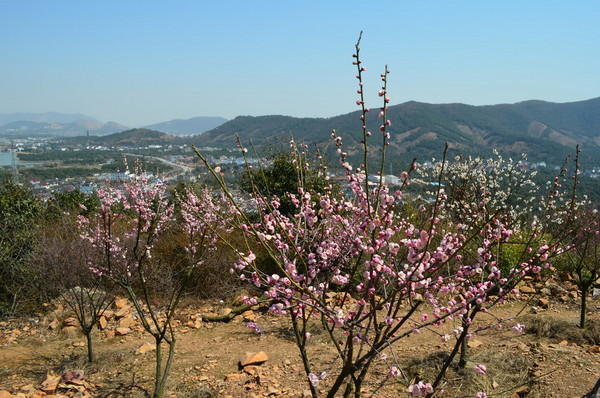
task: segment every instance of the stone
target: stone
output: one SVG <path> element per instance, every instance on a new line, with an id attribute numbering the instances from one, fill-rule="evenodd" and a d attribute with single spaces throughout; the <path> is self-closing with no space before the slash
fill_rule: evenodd
<path id="1" fill-rule="evenodd" d="M 133 331 L 129 328 L 125 327 L 120 327 L 115 329 L 115 336 L 124 336 L 132 332 Z"/>
<path id="2" fill-rule="evenodd" d="M 24 385 L 20 387 L 19 388 L 19 392 L 22 393 L 23 393 L 28 396 L 33 394 L 36 390 L 36 387 L 32 384 L 27 384 L 29 385 Z"/>
<path id="3" fill-rule="evenodd" d="M 259 318 L 258 317 L 252 310 L 249 310 L 242 313 L 242 315 L 243 319 L 247 321 L 255 321 Z"/>
<path id="4" fill-rule="evenodd" d="M 540 298 L 538 301 L 538 305 L 543 308 L 545 309 L 549 308 L 549 300 L 545 298 Z"/>
<path id="5" fill-rule="evenodd" d="M 136 355 L 139 355 L 156 350 L 156 344 L 145 342 L 137 348 L 135 352 Z"/>
<path id="6" fill-rule="evenodd" d="M 128 315 L 123 317 L 119 320 L 119 327 L 122 328 L 131 328 L 135 326 L 136 324 L 136 322 L 131 314 Z"/>
<path id="7" fill-rule="evenodd" d="M 468 347 L 471 348 L 475 348 L 479 347 L 484 344 L 480 341 L 478 340 L 469 340 L 467 343 Z"/>
<path id="8" fill-rule="evenodd" d="M 117 310 L 114 314 L 114 317 L 118 319 L 123 317 L 130 313 L 131 311 L 131 307 L 127 306 Z"/>
<path id="9" fill-rule="evenodd" d="M 61 333 L 67 336 L 72 337 L 77 336 L 78 332 L 78 328 L 74 326 L 68 326 L 62 328 Z"/>
<path id="10" fill-rule="evenodd" d="M 234 381 L 239 380 L 243 378 L 243 374 L 238 373 L 234 373 L 232 374 L 228 374 L 224 376 L 224 381 Z"/>
<path id="11" fill-rule="evenodd" d="M 219 315 L 221 316 L 225 316 L 229 315 L 232 311 L 232 309 L 227 307 L 225 308 L 224 308 L 219 311 Z"/>
<path id="12" fill-rule="evenodd" d="M 256 353 L 250 352 L 247 353 L 245 359 L 241 361 L 240 362 L 241 368 L 245 367 L 249 365 L 260 365 L 264 363 L 269 359 L 267 354 L 265 352 L 261 351 Z"/>
<path id="13" fill-rule="evenodd" d="M 113 306 L 117 309 L 121 309 L 128 306 L 128 300 L 125 298 L 116 298 L 113 304 Z"/>
<path id="14" fill-rule="evenodd" d="M 46 377 L 45 381 L 41 383 L 40 390 L 43 391 L 45 394 L 49 395 L 53 395 L 56 390 L 57 389 L 61 379 L 61 376 L 57 375 L 53 375 L 51 374 Z"/>
<path id="15" fill-rule="evenodd" d="M 9 392 L 5 390 L 0 390 L 0 398 L 11 398 L 16 397 L 13 395 Z"/>
<path id="16" fill-rule="evenodd" d="M 101 316 L 98 321 L 98 326 L 100 330 L 105 330 L 108 325 L 108 321 L 106 317 L 105 316 Z"/>
<path id="17" fill-rule="evenodd" d="M 248 365 L 243 368 L 243 370 L 244 372 L 250 375 L 256 375 L 259 371 L 259 367 L 256 365 Z"/>
<path id="18" fill-rule="evenodd" d="M 76 318 L 72 317 L 69 317 L 63 320 L 63 326 L 67 327 L 74 326 L 74 327 L 78 326 L 78 322 Z"/>
<path id="19" fill-rule="evenodd" d="M 53 319 L 49 324 L 48 326 L 51 330 L 55 330 L 59 327 L 60 323 L 57 319 Z"/>
<path id="20" fill-rule="evenodd" d="M 519 387 L 510 397 L 511 398 L 522 398 L 526 396 L 530 393 L 530 391 L 529 387 L 525 386 L 521 386 L 523 387 Z"/>
<path id="21" fill-rule="evenodd" d="M 520 293 L 525 294 L 535 294 L 537 290 L 527 285 L 523 285 L 518 287 Z"/>
<path id="22" fill-rule="evenodd" d="M 80 386 L 84 384 L 84 371 L 82 370 L 73 370 L 75 371 L 70 371 L 62 375 L 61 380 L 66 383 L 71 384 L 78 385 Z"/>

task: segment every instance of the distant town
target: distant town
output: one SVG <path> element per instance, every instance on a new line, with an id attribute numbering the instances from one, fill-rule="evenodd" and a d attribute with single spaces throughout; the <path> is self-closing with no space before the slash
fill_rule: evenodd
<path id="1" fill-rule="evenodd" d="M 84 141 L 69 141 L 63 142 L 52 139 L 36 137 L 32 138 L 0 138 L 0 166 L 5 175 L 10 175 L 15 182 L 28 185 L 37 195 L 47 199 L 54 193 L 77 190 L 83 193 L 91 193 L 112 181 L 129 179 L 132 175 L 123 165 L 123 158 L 141 160 L 147 173 L 168 184 L 187 183 L 205 183 L 213 180 L 208 171 L 193 152 L 191 146 L 167 144 L 93 145 Z M 208 147 L 197 148 L 205 155 L 210 163 L 221 168 L 233 181 L 239 175 L 245 163 L 256 164 L 260 160 L 254 157 L 242 157 L 240 150 Z M 561 167 L 557 165 L 549 165 L 543 162 L 521 162 L 522 167 L 556 173 Z M 581 170 L 584 176 L 594 179 L 600 178 L 600 168 Z M 384 182 L 395 185 L 402 183 L 398 175 L 384 175 Z M 92 155 L 100 161 L 96 164 L 85 161 Z M 44 176 L 44 170 L 53 172 L 53 176 Z"/>

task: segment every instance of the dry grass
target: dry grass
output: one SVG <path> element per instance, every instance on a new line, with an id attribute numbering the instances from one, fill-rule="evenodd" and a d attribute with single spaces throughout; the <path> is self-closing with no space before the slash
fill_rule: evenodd
<path id="1" fill-rule="evenodd" d="M 470 357 L 466 368 L 462 369 L 458 367 L 458 356 L 453 362 L 446 372 L 445 381 L 437 388 L 445 391 L 438 397 L 473 396 L 480 391 L 485 391 L 497 397 L 510 396 L 515 389 L 522 386 L 527 386 L 531 389 L 528 398 L 535 398 L 539 396 L 536 387 L 536 380 L 530 376 L 530 370 L 533 365 L 529 359 L 524 356 L 515 355 L 511 352 L 493 351 L 482 351 Z M 405 370 L 408 378 L 413 382 L 434 380 L 448 357 L 447 352 L 437 352 L 423 358 L 413 359 Z M 480 364 L 485 365 L 487 369 L 487 375 L 481 375 L 473 371 L 473 367 Z"/>
<path id="2" fill-rule="evenodd" d="M 522 322 L 527 325 L 526 333 L 535 335 L 540 338 L 544 338 L 555 339 L 559 341 L 566 340 L 580 345 L 587 344 L 600 344 L 600 321 L 596 320 L 589 320 L 585 329 L 581 329 L 577 324 L 571 321 L 544 316 L 528 316 Z"/>

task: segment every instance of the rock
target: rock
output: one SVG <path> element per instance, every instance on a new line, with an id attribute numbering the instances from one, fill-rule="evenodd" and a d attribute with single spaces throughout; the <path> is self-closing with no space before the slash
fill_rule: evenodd
<path id="1" fill-rule="evenodd" d="M 264 363 L 268 360 L 268 356 L 265 352 L 261 351 L 257 353 L 249 352 L 248 352 L 244 360 L 240 361 L 240 364 L 242 368 L 247 366 L 250 365 L 260 365 Z"/>
<path id="2" fill-rule="evenodd" d="M 98 321 L 98 326 L 100 330 L 102 330 L 106 329 L 107 325 L 108 325 L 108 321 L 106 317 L 105 316 L 101 316 Z"/>
<path id="3" fill-rule="evenodd" d="M 530 391 L 529 387 L 525 386 L 521 386 L 523 387 L 519 387 L 510 397 L 511 398 L 522 398 L 527 396 L 530 392 Z"/>
<path id="4" fill-rule="evenodd" d="M 590 347 L 588 351 L 590 353 L 600 353 L 600 345 L 597 345 Z"/>
<path id="5" fill-rule="evenodd" d="M 121 309 L 129 306 L 128 304 L 128 300 L 125 298 L 116 298 L 113 304 L 113 306 L 117 309 Z"/>
<path id="6" fill-rule="evenodd" d="M 520 293 L 525 294 L 535 294 L 537 290 L 527 285 L 523 285 L 518 287 Z"/>
<path id="7" fill-rule="evenodd" d="M 66 373 L 62 375 L 61 380 L 66 383 L 70 384 L 79 385 L 83 385 L 84 383 L 84 371 L 82 370 L 75 370 Z"/>
<path id="8" fill-rule="evenodd" d="M 132 332 L 133 331 L 129 328 L 125 327 L 120 327 L 115 329 L 115 336 L 124 336 Z"/>
<path id="9" fill-rule="evenodd" d="M 145 342 L 137 348 L 135 352 L 136 355 L 139 355 L 156 350 L 156 344 Z"/>
<path id="10" fill-rule="evenodd" d="M 0 398 L 11 398 L 16 397 L 13 395 L 9 392 L 5 390 L 0 390 Z"/>
<path id="11" fill-rule="evenodd" d="M 250 375 L 256 375 L 259 371 L 259 367 L 256 365 L 248 365 L 243 368 L 243 370 L 244 372 Z"/>
<path id="12" fill-rule="evenodd" d="M 545 298 L 540 298 L 538 301 L 538 305 L 543 308 L 545 309 L 549 308 L 549 300 Z"/>
<path id="13" fill-rule="evenodd" d="M 118 319 L 123 317 L 130 313 L 131 311 L 131 307 L 127 306 L 117 310 L 114 314 L 114 317 Z"/>
<path id="14" fill-rule="evenodd" d="M 123 317 L 119 320 L 119 327 L 122 328 L 131 328 L 135 326 L 136 324 L 136 322 L 131 314 L 128 315 Z"/>
<path id="15" fill-rule="evenodd" d="M 72 337 L 77 336 L 78 332 L 78 328 L 74 326 L 68 326 L 63 328 L 62 327 L 61 333 L 67 336 Z"/>
<path id="16" fill-rule="evenodd" d="M 74 326 L 75 327 L 79 325 L 79 324 L 76 318 L 72 317 L 69 317 L 63 320 L 63 326 L 68 327 Z"/>
<path id="17" fill-rule="evenodd" d="M 60 323 L 57 319 L 53 319 L 49 324 L 48 327 L 52 330 L 54 330 L 58 328 L 60 324 Z"/>
<path id="18" fill-rule="evenodd" d="M 475 348 L 479 347 L 484 344 L 480 341 L 478 340 L 469 340 L 467 343 L 468 347 L 471 348 Z"/>
<path id="19" fill-rule="evenodd" d="M 239 380 L 243 378 L 243 374 L 238 373 L 234 373 L 232 374 L 228 374 L 224 376 L 224 381 L 232 381 Z"/>
<path id="20" fill-rule="evenodd" d="M 48 375 L 45 381 L 41 384 L 40 389 L 42 391 L 46 394 L 49 395 L 53 395 L 56 390 L 57 389 L 61 379 L 61 376 L 57 375 L 53 375 L 51 374 L 49 375 Z"/>
<path id="21" fill-rule="evenodd" d="M 229 315 L 232 311 L 232 309 L 227 307 L 228 308 L 224 308 L 219 311 L 219 315 L 221 316 L 225 316 Z"/>
<path id="22" fill-rule="evenodd" d="M 242 315 L 243 319 L 247 321 L 255 321 L 259 318 L 258 317 L 252 310 L 249 310 L 242 313 Z"/>

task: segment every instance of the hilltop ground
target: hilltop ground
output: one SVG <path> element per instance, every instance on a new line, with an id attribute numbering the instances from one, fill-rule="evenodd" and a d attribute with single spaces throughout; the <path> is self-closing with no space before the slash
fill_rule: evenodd
<path id="1" fill-rule="evenodd" d="M 578 315 L 577 292 L 572 290 L 547 302 L 536 298 L 527 302 L 522 298 L 506 305 L 501 309 L 502 315 L 511 316 L 524 309 L 518 321 L 529 324 L 529 333 L 516 334 L 508 327 L 486 331 L 474 337 L 470 342 L 471 362 L 467 371 L 450 370 L 441 397 L 472 396 L 478 391 L 485 390 L 489 396 L 519 398 L 563 398 L 580 397 L 589 391 L 600 376 L 600 347 L 597 340 L 591 345 L 590 335 L 582 335 L 575 326 Z M 152 343 L 151 338 L 137 325 L 127 302 L 121 299 L 117 307 L 111 309 L 104 330 L 95 331 L 94 338 L 97 355 L 96 364 L 86 364 L 85 339 L 69 326 L 68 312 L 59 306 L 51 308 L 44 317 L 0 322 L 0 389 L 22 397 L 42 397 L 41 387 L 52 393 L 52 376 L 75 370 L 84 370 L 84 381 L 60 384 L 54 397 L 144 397 L 144 390 L 151 391 L 154 360 L 153 352 L 141 353 L 143 343 Z M 197 314 L 226 312 L 225 304 L 216 303 L 189 303 L 180 311 L 176 357 L 166 396 L 176 398 L 241 397 L 302 397 L 308 394 L 299 357 L 286 318 L 270 316 L 261 308 L 237 316 L 229 323 L 211 323 L 199 321 Z M 426 332 L 402 341 L 395 352 L 409 376 L 427 378 L 427 374 L 439 363 L 440 352 L 449 350 L 436 334 Z M 321 358 L 319 371 L 325 369 L 334 357 L 332 346 L 315 330 L 310 349 Z M 374 394 L 370 393 L 379 384 L 367 384 L 364 396 L 390 397 L 405 396 L 407 387 L 398 383 L 389 382 Z M 268 361 L 240 372 L 238 365 L 247 352 L 260 352 L 268 354 Z M 599 297 L 590 301 L 590 316 L 596 339 L 600 333 Z M 265 333 L 259 336 L 244 325 L 249 319 L 265 326 Z M 477 375 L 471 370 L 474 364 L 485 364 L 489 372 L 486 376 Z M 386 373 L 386 368 L 377 365 L 374 370 L 379 382 Z M 329 380 L 325 379 L 320 387 L 325 389 Z M 119 330 L 125 323 L 130 331 Z"/>

